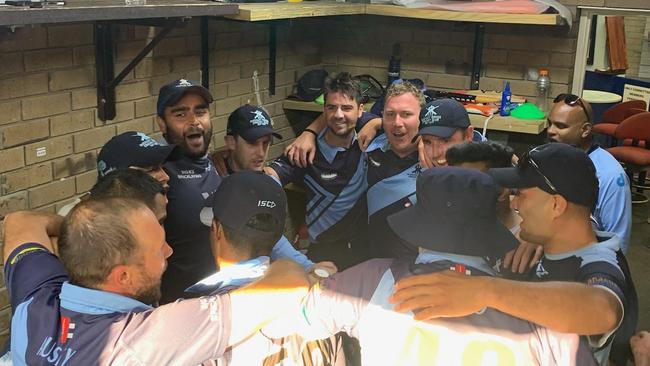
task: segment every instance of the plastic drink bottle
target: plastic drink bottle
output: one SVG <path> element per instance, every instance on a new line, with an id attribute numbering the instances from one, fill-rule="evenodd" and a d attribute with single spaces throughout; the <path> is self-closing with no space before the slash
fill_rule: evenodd
<path id="1" fill-rule="evenodd" d="M 507 82 L 502 92 L 499 113 L 502 116 L 508 116 L 510 115 L 510 111 L 511 95 L 510 86 L 509 82 Z"/>
<path id="2" fill-rule="evenodd" d="M 540 110 L 546 114 L 548 111 L 548 98 L 550 87 L 550 82 L 549 73 L 547 69 L 539 69 L 539 76 L 537 80 L 536 87 L 537 94 L 536 105 Z"/>

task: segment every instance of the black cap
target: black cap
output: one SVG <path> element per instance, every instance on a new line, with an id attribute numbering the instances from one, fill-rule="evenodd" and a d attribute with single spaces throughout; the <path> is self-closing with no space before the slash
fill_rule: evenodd
<path id="1" fill-rule="evenodd" d="M 97 168 L 100 179 L 104 177 L 113 170 L 127 168 L 131 166 L 142 167 L 153 167 L 162 164 L 168 160 L 173 160 L 176 154 L 172 155 L 176 148 L 176 145 L 162 145 L 144 133 L 133 131 L 129 131 L 113 137 L 102 147 L 97 157 Z"/>
<path id="2" fill-rule="evenodd" d="M 329 73 L 325 70 L 317 69 L 315 70 L 311 70 L 305 73 L 297 82 L 296 93 L 292 96 L 303 101 L 308 101 L 310 102 L 316 100 L 319 96 L 325 92 L 325 83 Z"/>
<path id="3" fill-rule="evenodd" d="M 214 194 L 212 208 L 213 217 L 218 219 L 223 225 L 256 238 L 265 238 L 269 235 L 273 235 L 275 240 L 279 240 L 284 227 L 287 203 L 285 192 L 278 182 L 269 176 L 261 172 L 247 170 L 238 172 L 225 177 Z M 246 226 L 247 223 L 254 215 L 268 213 L 277 220 L 277 228 L 271 232 L 260 231 Z"/>
<path id="4" fill-rule="evenodd" d="M 264 109 L 249 104 L 245 104 L 231 113 L 228 119 L 226 134 L 234 136 L 240 136 L 248 141 L 254 141 L 264 136 L 271 135 L 279 139 L 283 139 L 281 135 L 274 132 L 271 119 Z"/>
<path id="5" fill-rule="evenodd" d="M 588 208 L 592 210 L 595 208 L 598 197 L 598 181 L 593 163 L 587 154 L 582 150 L 570 145 L 561 143 L 550 143 L 534 148 L 519 159 L 519 164 L 512 168 L 497 168 L 491 169 L 487 172 L 502 186 L 510 188 L 526 188 L 537 187 L 551 194 L 558 194 L 562 196 L 568 201 Z"/>
<path id="6" fill-rule="evenodd" d="M 467 111 L 458 101 L 451 99 L 438 99 L 428 103 L 421 109 L 420 116 L 420 122 L 418 135 L 431 135 L 443 138 L 449 138 L 457 129 L 466 129 L 471 125 Z"/>
<path id="7" fill-rule="evenodd" d="M 388 217 L 388 222 L 393 231 L 404 240 L 413 245 L 436 251 L 455 254 L 495 258 L 500 258 L 519 244 L 513 235 L 497 218 L 496 206 L 501 190 L 491 177 L 477 170 L 454 167 L 441 167 L 423 171 L 416 180 L 417 204 Z"/>
<path id="8" fill-rule="evenodd" d="M 186 93 L 191 92 L 197 93 L 204 98 L 207 104 L 212 103 L 213 97 L 208 89 L 207 89 L 200 84 L 186 79 L 180 79 L 171 82 L 161 87 L 159 93 L 157 104 L 157 115 L 163 117 L 165 108 L 176 104 Z"/>

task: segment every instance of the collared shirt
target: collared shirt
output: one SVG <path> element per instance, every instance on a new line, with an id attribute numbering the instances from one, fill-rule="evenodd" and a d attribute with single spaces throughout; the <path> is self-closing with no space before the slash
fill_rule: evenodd
<path id="1" fill-rule="evenodd" d="M 366 179 L 366 170 L 367 166 L 365 155 L 361 150 L 355 134 L 349 148 L 336 147 L 328 144 L 325 138 L 328 129 L 324 129 L 317 138 L 317 151 L 313 164 L 306 168 L 301 168 L 291 164 L 285 156 L 279 158 L 269 165 L 278 175 L 282 184 L 299 181 L 304 182 L 307 189 L 306 223 L 311 242 L 332 242 L 346 240 L 365 232 L 366 210 L 364 195 L 367 186 Z M 369 119 L 376 118 L 374 115 L 364 114 L 365 118 Z"/>
<path id="2" fill-rule="evenodd" d="M 620 245 L 623 253 L 626 253 L 629 246 L 632 222 L 631 215 L 631 192 L 629 179 L 619 162 L 610 154 L 605 150 L 597 146 L 593 146 L 588 153 L 596 169 L 596 173 L 599 183 L 599 191 L 597 204 L 593 215 L 596 221 L 596 230 L 603 231 L 612 232 L 616 234 L 620 237 L 621 241 Z"/>
<path id="3" fill-rule="evenodd" d="M 555 332 L 489 308 L 468 316 L 457 318 L 441 318 L 424 322 L 415 321 L 411 314 L 397 313 L 388 299 L 393 294 L 396 281 L 413 273 L 422 273 L 446 270 L 455 263 L 449 258 L 426 263 L 429 254 L 421 254 L 417 265 L 393 259 L 376 259 L 365 262 L 322 281 L 319 287 L 313 287 L 304 303 L 302 322 L 298 324 L 298 333 L 308 338 L 317 338 L 343 331 L 359 340 L 363 365 L 456 365 L 468 363 L 477 363 L 488 358 L 495 364 L 548 365 L 594 365 L 594 359 L 588 347 L 577 335 Z M 469 275 L 486 275 L 473 267 L 468 267 Z M 480 263 L 483 259 L 474 257 L 471 262 Z M 378 331 L 378 324 L 386 331 Z"/>
<path id="4" fill-rule="evenodd" d="M 412 260 L 417 256 L 417 248 L 401 240 L 390 228 L 387 221 L 387 217 L 404 209 L 416 203 L 416 180 L 421 171 L 418 159 L 417 151 L 405 157 L 399 157 L 391 150 L 386 135 L 379 135 L 367 149 L 368 159 L 368 188 L 367 192 L 368 214 L 369 244 L 376 250 L 375 257 L 400 258 Z"/>
<path id="5" fill-rule="evenodd" d="M 531 271 L 531 281 L 559 281 L 580 282 L 593 286 L 600 287 L 615 295 L 623 309 L 623 318 L 619 326 L 610 332 L 599 337 L 589 337 L 589 341 L 592 346 L 601 365 L 607 365 L 612 340 L 622 340 L 626 342 L 634 333 L 638 317 L 638 301 L 636 292 L 625 256 L 620 249 L 620 239 L 614 233 L 596 232 L 598 242 L 575 251 L 552 255 L 546 253 L 537 265 L 535 271 Z"/>
<path id="6" fill-rule="evenodd" d="M 69 283 L 63 267 L 57 257 L 38 243 L 26 243 L 15 249 L 9 256 L 5 265 L 5 276 L 13 313 L 11 332 L 11 352 L 14 365 L 43 365 L 54 366 L 119 364 L 124 365 L 196 365 L 208 359 L 220 357 L 225 351 L 230 335 L 230 300 L 228 295 L 181 301 L 154 309 L 147 305 L 128 297 L 104 291 L 80 287 Z"/>
<path id="7" fill-rule="evenodd" d="M 191 158 L 184 155 L 177 160 L 165 162 L 164 168 L 170 178 L 169 183 L 167 214 L 164 224 L 167 241 L 174 251 L 168 260 L 168 266 L 162 277 L 162 304 L 170 302 L 182 297 L 184 289 L 216 270 L 210 247 L 210 227 L 206 227 L 201 220 L 201 215 L 211 214 L 211 196 L 217 189 L 221 181 L 210 159 L 206 156 L 198 158 Z"/>

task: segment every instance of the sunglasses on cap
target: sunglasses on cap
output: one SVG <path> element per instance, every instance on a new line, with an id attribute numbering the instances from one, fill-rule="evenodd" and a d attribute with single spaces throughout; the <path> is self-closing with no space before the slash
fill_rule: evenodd
<path id="1" fill-rule="evenodd" d="M 587 118 L 587 122 L 591 122 L 591 117 L 583 101 L 579 96 L 573 94 L 563 93 L 557 96 L 554 100 L 554 104 L 562 101 L 566 104 L 573 107 L 573 106 L 578 105 L 581 107 Z"/>
<path id="2" fill-rule="evenodd" d="M 544 175 L 539 166 L 534 160 L 533 155 L 537 152 L 541 151 L 543 148 L 537 147 L 527 152 L 522 155 L 522 156 L 519 160 L 518 167 L 522 169 L 532 168 L 544 179 L 545 183 L 550 189 L 554 194 L 559 194 L 556 188 L 550 180 L 549 178 Z"/>

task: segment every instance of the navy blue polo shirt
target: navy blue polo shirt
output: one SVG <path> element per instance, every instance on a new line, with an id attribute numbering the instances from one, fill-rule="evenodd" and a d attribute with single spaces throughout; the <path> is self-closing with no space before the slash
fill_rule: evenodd
<path id="1" fill-rule="evenodd" d="M 579 282 L 594 286 L 602 287 L 615 295 L 623 307 L 624 311 L 624 317 L 619 327 L 611 334 L 605 334 L 600 337 L 589 336 L 589 341 L 599 361 L 606 360 L 611 348 L 612 341 L 627 344 L 628 340 L 634 333 L 638 317 L 638 299 L 627 262 L 620 248 L 620 238 L 612 233 L 596 232 L 598 242 L 576 251 L 553 255 L 547 254 L 540 260 L 535 270 L 531 272 L 530 281 L 558 281 Z"/>
<path id="2" fill-rule="evenodd" d="M 173 250 L 173 254 L 168 258 L 168 266 L 162 278 L 162 294 L 161 305 L 185 296 L 183 290 L 217 270 L 211 251 L 210 242 L 210 228 L 202 223 L 201 215 L 211 214 L 209 197 L 217 190 L 221 180 L 212 163 L 207 156 L 195 159 L 184 156 L 177 160 L 167 162 L 164 167 L 170 178 L 169 184 L 167 214 L 164 224 L 167 241 Z"/>
<path id="3" fill-rule="evenodd" d="M 390 228 L 387 222 L 387 217 L 416 203 L 416 180 L 421 170 L 418 160 L 418 155 L 417 151 L 403 158 L 396 155 L 390 148 L 385 135 L 379 135 L 368 148 L 368 170 L 367 174 L 368 186 L 367 194 L 368 212 L 369 246 L 375 249 L 375 257 L 394 258 L 402 258 L 406 260 L 414 260 L 418 253 L 418 248 L 400 239 Z"/>
<path id="4" fill-rule="evenodd" d="M 335 147 L 328 144 L 325 138 L 327 127 L 319 135 L 316 142 L 317 150 L 313 164 L 306 168 L 301 168 L 291 164 L 284 155 L 269 165 L 277 173 L 282 185 L 292 182 L 303 182 L 307 188 L 306 222 L 311 242 L 333 242 L 345 240 L 350 240 L 353 236 L 365 235 L 366 209 L 364 195 L 367 186 L 366 179 L 366 171 L 367 165 L 365 153 L 361 151 L 355 134 L 351 146 L 347 148 Z M 364 112 L 357 122 L 357 127 L 363 125 L 378 116 Z"/>

